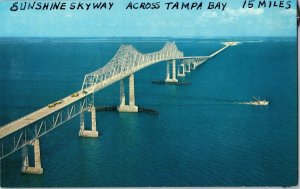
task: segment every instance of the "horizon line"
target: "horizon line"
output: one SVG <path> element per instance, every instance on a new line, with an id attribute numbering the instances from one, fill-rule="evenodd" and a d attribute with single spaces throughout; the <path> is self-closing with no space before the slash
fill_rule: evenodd
<path id="1" fill-rule="evenodd" d="M 244 36 L 238 35 L 236 36 L 90 36 L 92 37 L 86 36 L 0 36 L 0 39 L 9 38 L 55 38 L 53 39 L 58 38 L 85 38 L 89 39 L 104 38 L 222 38 L 227 37 L 225 38 L 242 37 L 267 37 L 271 38 L 278 37 L 293 37 L 297 38 L 297 35 L 281 35 L 275 36 L 277 35 L 271 36 L 249 36 Z"/>

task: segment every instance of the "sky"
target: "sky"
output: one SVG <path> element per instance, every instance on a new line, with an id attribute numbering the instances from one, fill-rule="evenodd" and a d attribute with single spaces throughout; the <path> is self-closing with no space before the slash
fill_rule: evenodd
<path id="1" fill-rule="evenodd" d="M 160 2 L 160 9 L 135 10 L 125 9 L 131 0 L 113 0 L 109 1 L 93 0 L 75 0 L 59 1 L 51 0 L 47 1 L 41 0 L 35 2 L 66 2 L 66 10 L 26 10 L 10 11 L 13 3 L 18 2 L 19 10 L 21 3 L 34 1 L 26 1 L 0 0 L 0 37 L 191 37 L 238 36 L 296 36 L 296 0 L 283 0 L 283 7 L 258 8 L 259 0 L 255 0 L 253 8 L 243 8 L 244 0 L 231 0 L 215 1 L 204 0 L 200 1 L 194 0 L 188 0 L 178 1 L 179 4 L 184 3 L 202 2 L 202 8 L 197 10 L 167 10 L 165 2 L 177 2 L 169 0 L 151 0 L 147 1 L 137 0 L 132 0 L 133 3 L 138 2 Z M 104 9 L 100 10 L 69 10 L 71 2 L 77 3 L 84 3 L 115 2 L 111 10 Z M 209 2 L 213 2 L 215 6 L 219 2 L 226 5 L 223 11 L 220 9 L 208 9 Z M 289 1 L 292 7 L 287 6 Z M 275 1 L 278 5 L 280 0 Z"/>

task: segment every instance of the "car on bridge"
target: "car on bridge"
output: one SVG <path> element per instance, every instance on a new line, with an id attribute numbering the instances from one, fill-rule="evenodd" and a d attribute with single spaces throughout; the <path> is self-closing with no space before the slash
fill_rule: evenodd
<path id="1" fill-rule="evenodd" d="M 62 100 L 60 100 L 54 103 L 55 105 L 60 104 L 64 101 Z"/>
<path id="2" fill-rule="evenodd" d="M 75 93 L 74 93 L 70 96 L 73 97 L 78 97 L 79 95 L 79 93 L 77 92 Z"/>
<path id="3" fill-rule="evenodd" d="M 51 108 L 55 106 L 55 103 L 52 103 L 47 105 L 49 106 L 47 107 Z"/>
<path id="4" fill-rule="evenodd" d="M 58 100 L 60 101 L 57 101 L 48 105 L 49 108 L 51 108 L 57 105 L 58 104 L 64 103 L 63 102 L 63 100 Z"/>

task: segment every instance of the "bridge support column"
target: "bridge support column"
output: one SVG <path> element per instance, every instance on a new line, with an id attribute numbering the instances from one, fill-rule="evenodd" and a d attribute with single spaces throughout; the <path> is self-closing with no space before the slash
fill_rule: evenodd
<path id="1" fill-rule="evenodd" d="M 192 62 L 194 63 L 191 63 L 191 69 L 196 69 L 196 62 Z"/>
<path id="2" fill-rule="evenodd" d="M 99 136 L 97 135 L 99 135 L 97 130 L 96 129 L 96 110 L 94 106 L 92 107 L 91 107 L 89 111 L 91 112 L 91 130 L 85 130 L 84 121 L 84 112 L 81 112 L 80 115 L 80 127 L 79 136 L 84 137 L 92 137 L 94 138 Z"/>
<path id="3" fill-rule="evenodd" d="M 34 155 L 34 166 L 32 167 L 29 166 L 28 148 L 28 146 L 23 147 L 22 150 L 22 157 L 23 163 L 21 172 L 31 174 L 43 174 L 43 168 L 41 168 L 41 164 L 40 151 L 39 139 L 35 139 L 35 140 L 31 142 L 32 147 L 33 145 Z"/>
<path id="4" fill-rule="evenodd" d="M 120 82 L 120 106 L 125 106 L 125 94 L 124 83 L 124 79 L 121 79 Z"/>
<path id="5" fill-rule="evenodd" d="M 135 104 L 135 98 L 134 83 L 134 76 L 132 73 L 129 78 L 129 106 L 132 107 L 136 107 Z"/>
<path id="6" fill-rule="evenodd" d="M 134 76 L 132 73 L 129 77 L 129 105 L 126 105 L 125 100 L 124 83 L 125 82 L 121 80 L 120 83 L 120 106 L 118 107 L 118 111 L 121 112 L 138 112 L 138 108 L 135 104 L 135 98 L 134 81 Z"/>
<path id="7" fill-rule="evenodd" d="M 184 66 L 186 66 L 185 69 L 186 67 L 185 72 L 189 73 L 190 71 L 191 73 L 191 63 L 188 63 Z"/>
<path id="8" fill-rule="evenodd" d="M 167 62 L 167 68 L 166 79 L 165 80 L 166 82 L 170 80 L 170 67 L 169 69 L 170 65 L 169 67 L 169 62 Z"/>
<path id="9" fill-rule="evenodd" d="M 185 64 L 180 64 L 180 66 L 178 68 L 178 72 L 177 76 L 180 77 L 185 77 Z M 182 68 L 182 73 L 181 71 Z"/>
<path id="10" fill-rule="evenodd" d="M 176 60 L 173 60 L 172 63 L 172 68 L 173 70 L 172 74 L 172 78 L 173 82 L 178 82 L 178 80 L 176 78 Z"/>
<path id="11" fill-rule="evenodd" d="M 172 79 L 170 79 L 170 74 L 168 73 L 169 71 L 168 66 L 170 65 L 167 65 L 167 79 L 166 77 L 165 82 L 168 82 L 173 83 L 171 82 L 175 83 L 179 81 L 176 79 L 176 60 L 172 60 Z M 166 63 L 169 64 L 169 63 L 170 62 Z"/>

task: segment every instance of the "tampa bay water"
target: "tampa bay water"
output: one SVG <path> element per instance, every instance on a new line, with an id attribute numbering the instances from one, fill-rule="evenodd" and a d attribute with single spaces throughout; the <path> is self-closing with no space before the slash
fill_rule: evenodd
<path id="1" fill-rule="evenodd" d="M 135 93 L 137 105 L 157 110 L 159 115 L 141 113 L 97 112 L 97 130 L 102 133 L 98 139 L 78 137 L 79 116 L 40 138 L 43 175 L 31 175 L 21 174 L 21 150 L 2 160 L 1 165 L 1 187 L 55 187 L 166 186 L 289 186 L 297 184 L 297 81 L 296 38 L 140 38 L 111 38 L 102 39 L 2 39 L 0 45 L 0 92 L 0 126 L 5 124 L 72 93 L 80 89 L 82 84 L 84 75 L 98 69 L 107 63 L 117 51 L 121 44 L 131 44 L 144 54 L 160 50 L 167 41 L 175 41 L 177 46 L 186 56 L 209 55 L 222 47 L 224 41 L 241 41 L 239 45 L 228 48 L 193 71 L 181 80 L 190 81 L 191 85 L 154 85 L 151 80 L 164 80 L 166 73 L 166 63 L 162 62 L 135 73 Z M 95 106 L 108 105 L 119 105 L 119 83 L 116 83 L 95 94 Z M 253 100 L 253 96 L 271 101 L 269 106 L 256 106 L 235 104 L 235 102 L 245 102 Z M 86 126 L 91 124 L 86 113 Z"/>

